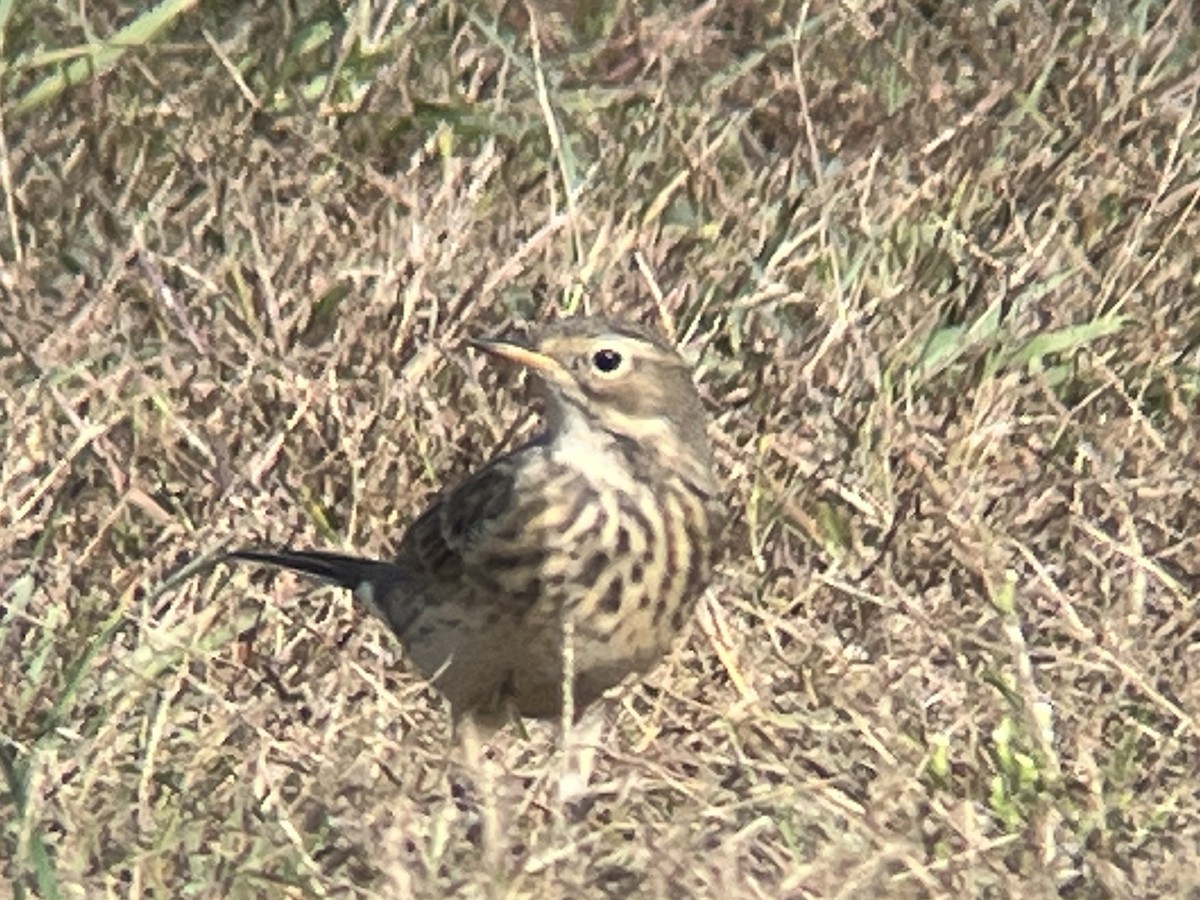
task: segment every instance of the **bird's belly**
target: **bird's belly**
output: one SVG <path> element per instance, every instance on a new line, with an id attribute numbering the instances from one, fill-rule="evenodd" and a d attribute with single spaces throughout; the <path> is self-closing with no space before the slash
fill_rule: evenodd
<path id="1" fill-rule="evenodd" d="M 564 654 L 569 660 L 578 706 L 584 705 L 631 673 L 645 671 L 661 658 L 684 625 L 708 574 L 707 520 L 699 503 L 676 491 L 653 491 L 633 481 L 608 476 L 606 483 L 591 479 L 584 489 L 592 495 L 587 502 L 577 501 L 572 513 L 524 536 L 544 549 L 540 566 L 523 582 L 508 585 L 515 594 L 537 595 L 523 616 L 525 641 L 516 658 L 512 682 L 515 694 L 542 695 L 549 683 L 561 693 Z"/>
<path id="2" fill-rule="evenodd" d="M 644 671 L 660 659 L 683 626 L 697 594 L 708 577 L 707 520 L 699 503 L 683 492 L 653 491 L 630 479 L 609 476 L 600 482 L 574 472 L 544 486 L 543 493 L 476 543 L 455 603 L 428 606 L 408 633 L 409 654 L 424 674 L 461 710 L 493 709 L 507 703 L 525 716 L 548 717 L 561 711 L 565 656 L 569 659 L 577 710 L 630 673 Z"/>

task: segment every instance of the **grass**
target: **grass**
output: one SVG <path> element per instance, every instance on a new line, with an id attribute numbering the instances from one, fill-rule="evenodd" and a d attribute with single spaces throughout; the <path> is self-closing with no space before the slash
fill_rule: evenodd
<path id="1" fill-rule="evenodd" d="M 122 4 L 1 4 L 0 491 L 0 875 L 12 896 L 283 896 L 1200 897 L 1200 794 L 1196 793 L 1200 558 L 1200 220 L 1199 27 L 1186 5 L 710 4 L 453 4 L 162 4 L 139 16 Z M 429 497 L 535 423 L 521 395 L 460 345 L 462 337 L 581 310 L 651 321 L 681 343 L 709 403 L 733 524 L 719 575 L 680 648 L 644 681 L 623 686 L 588 714 L 578 746 L 564 750 L 552 726 L 502 733 L 475 764 L 451 748 L 445 712 L 391 639 L 338 592 L 205 564 L 224 547 L 287 542 L 386 554 Z"/>

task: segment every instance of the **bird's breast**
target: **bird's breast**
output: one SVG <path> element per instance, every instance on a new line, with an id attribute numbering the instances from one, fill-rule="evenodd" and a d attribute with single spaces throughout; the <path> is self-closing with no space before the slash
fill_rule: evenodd
<path id="1" fill-rule="evenodd" d="M 654 482 L 640 479 L 611 456 L 589 457 L 582 467 L 577 456 L 568 462 L 548 455 L 537 485 L 515 491 L 526 507 L 492 545 L 493 557 L 488 566 L 495 590 L 520 600 L 528 633 L 559 648 L 565 622 L 571 618 L 576 671 L 584 675 L 591 671 L 606 688 L 627 672 L 644 670 L 660 657 L 685 622 L 692 603 L 708 581 L 711 534 L 704 500 L 667 472 Z M 558 652 L 530 656 L 554 661 L 553 677 L 559 677 Z"/>
<path id="2" fill-rule="evenodd" d="M 508 503 L 463 543 L 458 605 L 437 603 L 425 610 L 411 636 L 420 647 L 414 655 L 425 672 L 444 670 L 436 681 L 453 702 L 473 706 L 483 685 L 502 682 L 525 714 L 541 715 L 541 699 L 559 695 L 568 640 L 578 700 L 583 705 L 632 672 L 645 671 L 662 656 L 682 626 L 709 576 L 710 521 L 705 499 L 668 471 L 648 480 L 610 456 L 565 459 L 541 445 L 514 458 Z"/>

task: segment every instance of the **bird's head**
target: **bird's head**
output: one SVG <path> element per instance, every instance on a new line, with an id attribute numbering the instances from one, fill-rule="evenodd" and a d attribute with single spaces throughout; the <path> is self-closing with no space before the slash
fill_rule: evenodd
<path id="1" fill-rule="evenodd" d="M 666 466 L 676 468 L 703 489 L 711 488 L 712 452 L 706 429 L 709 420 L 685 360 L 661 338 L 643 326 L 595 318 L 575 318 L 548 325 L 524 339 L 474 340 L 473 345 L 489 354 L 519 364 L 529 371 L 548 400 L 547 425 L 551 440 L 562 438 L 579 439 L 583 430 L 599 441 L 631 442 Z"/>

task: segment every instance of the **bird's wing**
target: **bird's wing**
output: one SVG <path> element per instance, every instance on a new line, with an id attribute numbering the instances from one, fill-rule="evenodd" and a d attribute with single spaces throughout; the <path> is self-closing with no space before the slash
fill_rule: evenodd
<path id="1" fill-rule="evenodd" d="M 531 451 L 523 449 L 494 461 L 436 500 L 407 530 L 397 561 L 438 582 L 454 582 L 475 576 L 479 567 L 486 564 L 488 545 L 500 531 L 508 531 L 514 516 L 518 516 L 516 484 L 524 454 Z"/>

